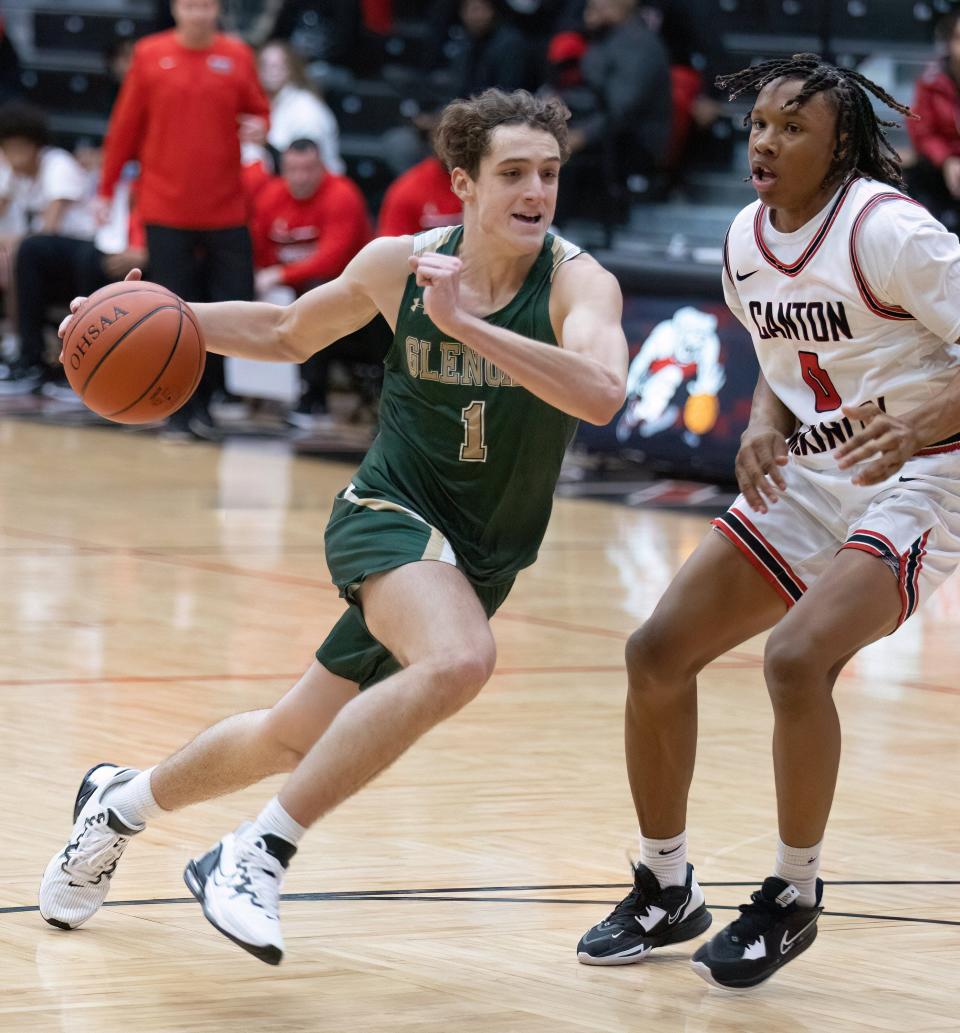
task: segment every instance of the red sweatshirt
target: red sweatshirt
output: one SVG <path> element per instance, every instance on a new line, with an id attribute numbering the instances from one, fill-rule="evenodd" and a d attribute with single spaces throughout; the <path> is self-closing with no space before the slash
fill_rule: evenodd
<path id="1" fill-rule="evenodd" d="M 283 177 L 275 177 L 257 192 L 252 230 L 255 264 L 258 269 L 280 265 L 284 267 L 283 283 L 300 292 L 339 275 L 354 256 L 371 238 L 371 228 L 363 195 L 357 186 L 348 178 L 327 173 L 313 197 L 302 201 L 293 198 Z"/>
<path id="2" fill-rule="evenodd" d="M 437 158 L 429 157 L 400 175 L 389 187 L 384 197 L 379 215 L 378 236 L 393 236 L 416 233 L 424 229 L 459 223 L 463 205 L 451 189 L 449 174 Z"/>
<path id="3" fill-rule="evenodd" d="M 948 156 L 960 156 L 960 97 L 956 83 L 947 73 L 941 64 L 933 64 L 928 67 L 917 83 L 912 111 L 919 116 L 919 120 L 909 119 L 907 125 L 912 142 L 917 151 L 939 169 Z"/>
<path id="4" fill-rule="evenodd" d="M 192 50 L 179 42 L 174 29 L 145 37 L 135 45 L 132 63 L 112 113 L 105 144 L 100 194 L 110 197 L 125 162 L 136 157 L 141 163 L 139 198 L 143 222 L 179 228 L 214 229 L 245 225 L 246 217 L 241 171 L 238 119 L 243 113 L 268 118 L 270 105 L 259 84 L 252 51 L 241 41 L 218 33 L 209 49 Z"/>

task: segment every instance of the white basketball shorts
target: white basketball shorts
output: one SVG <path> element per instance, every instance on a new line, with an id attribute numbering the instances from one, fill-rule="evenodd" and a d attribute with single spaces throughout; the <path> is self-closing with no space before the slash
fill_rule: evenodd
<path id="1" fill-rule="evenodd" d="M 841 548 L 857 549 L 884 560 L 898 578 L 902 606 L 898 626 L 960 565 L 960 451 L 934 456 L 915 456 L 896 475 L 876 486 L 855 486 L 851 481 L 854 471 L 838 469 L 832 454 L 802 457 L 792 456 L 782 472 L 788 489 L 764 514 L 751 510 L 741 493 L 726 513 L 712 521 L 712 526 L 730 540 L 768 581 L 790 607 L 825 572 Z"/>

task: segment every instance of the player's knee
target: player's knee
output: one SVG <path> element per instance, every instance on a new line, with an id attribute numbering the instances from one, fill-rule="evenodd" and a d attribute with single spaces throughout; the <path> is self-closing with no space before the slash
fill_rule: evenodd
<path id="1" fill-rule="evenodd" d="M 625 649 L 625 657 L 628 675 L 629 694 L 636 698 L 663 694 L 679 684 L 686 685 L 696 672 L 690 653 L 668 625 L 651 618 L 628 638 Z"/>
<path id="2" fill-rule="evenodd" d="M 769 694 L 775 710 L 780 711 L 801 708 L 815 701 L 818 694 L 832 685 L 822 651 L 812 642 L 805 637 L 778 635 L 775 631 L 768 640 L 764 653 L 764 672 Z"/>
<path id="3" fill-rule="evenodd" d="M 430 662 L 434 691 L 441 693 L 453 710 L 458 709 L 476 696 L 492 675 L 496 660 L 495 646 L 491 637 L 490 642 L 473 644 L 454 655 L 444 657 Z"/>

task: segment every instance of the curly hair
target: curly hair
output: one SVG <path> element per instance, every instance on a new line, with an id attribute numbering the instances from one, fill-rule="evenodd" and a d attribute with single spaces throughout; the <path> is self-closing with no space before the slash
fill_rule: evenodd
<path id="1" fill-rule="evenodd" d="M 747 91 L 757 92 L 776 79 L 802 80 L 803 86 L 796 96 L 784 106 L 795 110 L 816 94 L 822 92 L 832 98 L 837 110 L 837 119 L 833 158 L 825 180 L 826 185 L 854 172 L 902 189 L 904 185 L 900 157 L 887 138 L 884 128 L 898 128 L 900 123 L 878 119 L 868 96 L 868 92 L 897 113 L 910 118 L 916 118 L 908 107 L 899 103 L 874 82 L 854 70 L 839 68 L 822 60 L 818 55 L 803 53 L 784 59 L 771 60 L 716 79 L 716 86 L 728 93 L 731 101 Z M 745 118 L 745 125 L 749 125 L 750 115 Z"/>
<path id="2" fill-rule="evenodd" d="M 562 162 L 569 157 L 567 122 L 571 114 L 562 100 L 537 98 L 524 90 L 508 92 L 493 88 L 466 99 L 456 99 L 444 108 L 435 131 L 434 144 L 437 155 L 448 171 L 460 167 L 472 178 L 476 178 L 481 161 L 490 150 L 490 138 L 494 129 L 504 125 L 525 125 L 550 133 L 557 141 Z"/>

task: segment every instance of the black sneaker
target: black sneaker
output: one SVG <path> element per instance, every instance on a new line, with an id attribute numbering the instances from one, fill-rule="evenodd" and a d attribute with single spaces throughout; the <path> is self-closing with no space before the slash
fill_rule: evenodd
<path id="1" fill-rule="evenodd" d="M 28 395 L 39 389 L 44 377 L 44 369 L 39 366 L 24 366 L 17 364 L 12 364 L 0 378 L 0 394 L 5 396 Z"/>
<path id="2" fill-rule="evenodd" d="M 795 903 L 799 892 L 793 885 L 778 877 L 767 877 L 760 890 L 751 894 L 751 903 L 740 906 L 741 915 L 697 950 L 693 956 L 692 965 L 697 974 L 713 985 L 727 989 L 740 989 L 752 987 L 766 980 L 782 966 L 799 955 L 812 944 L 817 934 L 817 920 L 821 913 L 822 881 L 818 879 L 816 886 L 816 906 L 800 907 Z"/>
<path id="3" fill-rule="evenodd" d="M 693 867 L 688 863 L 685 885 L 662 888 L 651 870 L 640 863 L 634 866 L 634 888 L 602 922 L 588 930 L 578 944 L 578 961 L 590 965 L 621 965 L 639 962 L 654 948 L 691 939 L 709 928 L 713 918 L 705 906 L 703 893 L 693 876 Z"/>

